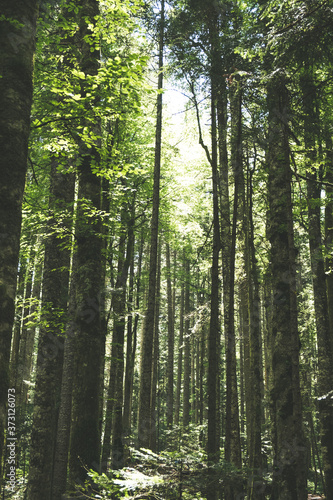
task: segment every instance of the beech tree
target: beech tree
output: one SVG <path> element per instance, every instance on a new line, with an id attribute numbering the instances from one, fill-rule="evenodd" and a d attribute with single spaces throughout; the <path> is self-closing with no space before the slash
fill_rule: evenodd
<path id="1" fill-rule="evenodd" d="M 150 448 L 150 436 L 156 424 L 154 416 L 154 410 L 151 406 L 152 353 L 155 311 L 156 279 L 158 230 L 159 216 L 160 179 L 161 159 L 162 117 L 162 93 L 159 93 L 157 99 L 156 133 L 155 140 L 154 181 L 153 196 L 153 204 L 151 224 L 150 258 L 149 279 L 149 287 L 147 309 L 142 341 L 140 377 L 140 393 L 138 415 L 138 432 L 139 446 Z M 159 32 L 158 61 L 158 90 L 161 91 L 163 87 L 163 65 L 164 43 L 164 0 L 162 0 L 160 13 Z"/>
<path id="2" fill-rule="evenodd" d="M 27 166 L 28 144 L 32 98 L 33 72 L 33 59 L 35 47 L 35 36 L 38 6 L 38 0 L 33 0 L 26 2 L 3 2 L 2 7 L 1 23 L 0 84 L 0 112 L 1 167 L 2 177 L 1 188 L 0 223 L 1 247 L 0 276 L 1 288 L 0 305 L 1 309 L 0 358 L 1 387 L 0 396 L 0 488 L 2 481 L 2 467 L 4 455 L 4 434 L 6 425 L 7 405 L 9 382 L 9 370 L 10 348 L 14 315 L 14 306 L 20 243 L 22 202 Z"/>

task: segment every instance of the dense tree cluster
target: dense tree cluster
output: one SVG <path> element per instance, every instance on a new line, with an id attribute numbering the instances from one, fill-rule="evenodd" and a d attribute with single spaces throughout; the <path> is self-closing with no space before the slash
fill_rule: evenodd
<path id="1" fill-rule="evenodd" d="M 271 1 L 173 0 L 158 3 L 120 0 L 53 0 L 49 2 L 3 0 L 0 21 L 0 487 L 4 497 L 31 500 L 59 500 L 63 498 L 204 498 L 208 500 L 306 500 L 311 492 L 333 499 L 333 205 L 332 46 L 333 5 L 331 1 Z M 170 84 L 183 96 L 180 110 L 170 101 Z"/>

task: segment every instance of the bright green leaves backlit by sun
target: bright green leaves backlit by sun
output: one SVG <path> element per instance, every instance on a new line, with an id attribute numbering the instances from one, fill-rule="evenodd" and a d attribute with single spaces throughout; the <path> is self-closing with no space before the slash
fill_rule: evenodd
<path id="1" fill-rule="evenodd" d="M 205 242 L 209 232 L 212 218 L 211 172 L 202 148 L 198 143 L 198 139 L 195 118 L 193 110 L 186 110 L 187 100 L 178 90 L 166 90 L 164 97 L 165 106 L 164 111 L 165 120 L 163 145 L 166 157 L 164 164 L 162 176 L 162 217 L 166 219 L 170 237 L 176 247 L 181 247 L 189 244 L 194 249 L 201 247 Z"/>

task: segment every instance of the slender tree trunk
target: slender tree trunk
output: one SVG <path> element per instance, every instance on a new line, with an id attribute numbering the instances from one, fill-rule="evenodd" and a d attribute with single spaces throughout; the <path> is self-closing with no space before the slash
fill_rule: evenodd
<path id="1" fill-rule="evenodd" d="M 133 381 L 135 357 L 137 340 L 138 319 L 140 319 L 137 312 L 134 317 L 132 336 L 132 341 L 130 347 L 128 344 L 128 353 L 126 359 L 125 387 L 124 390 L 124 405 L 123 424 L 125 437 L 130 436 L 131 424 L 132 394 L 133 392 Z M 144 239 L 143 232 L 141 238 L 137 268 L 136 297 L 135 305 L 137 311 L 140 305 L 140 293 L 141 275 Z M 133 262 L 133 274 L 134 272 L 134 260 Z"/>
<path id="2" fill-rule="evenodd" d="M 152 357 L 152 353 L 154 329 L 155 301 L 156 287 L 157 253 L 158 235 L 160 184 L 161 150 L 162 124 L 162 93 L 159 93 L 157 99 L 157 114 L 155 144 L 154 180 L 153 193 L 153 201 L 151 225 L 150 258 L 148 302 L 146 316 L 145 327 L 143 333 L 140 374 L 140 385 L 138 419 L 138 438 L 140 447 L 149 448 L 150 436 L 155 424 L 153 416 L 154 408 L 151 408 L 151 403 Z M 159 62 L 158 88 L 160 91 L 163 87 L 163 58 L 164 36 L 164 0 L 162 0 L 159 39 Z"/>
<path id="3" fill-rule="evenodd" d="M 133 220 L 126 222 L 128 209 L 126 202 L 121 210 L 121 233 L 119 238 L 118 253 L 118 262 L 117 277 L 112 298 L 113 322 L 113 328 L 111 352 L 111 359 L 109 381 L 107 395 L 106 413 L 102 457 L 102 471 L 107 472 L 107 462 L 110 456 L 112 448 L 112 467 L 116 469 L 121 468 L 124 457 L 123 441 L 119 441 L 122 431 L 120 432 L 122 424 L 122 410 L 123 356 L 126 309 L 126 291 L 128 272 L 133 252 L 133 239 L 134 235 L 132 226 Z M 115 439 L 115 433 L 111 431 L 116 427 L 117 441 L 111 446 L 111 437 Z M 118 413 L 116 421 L 116 409 Z"/>
<path id="4" fill-rule="evenodd" d="M 27 335 L 27 324 L 29 321 L 30 306 L 32 301 L 32 296 L 33 278 L 35 257 L 36 253 L 34 249 L 37 240 L 33 239 L 29 253 L 28 264 L 25 269 L 24 284 L 24 290 L 21 298 L 22 302 L 22 307 L 20 313 L 20 319 L 18 324 L 14 325 L 10 364 L 10 384 L 15 387 L 17 402 L 16 400 L 17 406 L 20 412 L 22 399 L 21 390 L 21 383 L 23 375 L 23 371 L 26 359 L 22 357 L 22 348 L 25 344 Z M 19 312 L 16 306 L 15 315 Z M 18 421 L 18 426 L 20 426 L 20 421 Z"/>
<path id="5" fill-rule="evenodd" d="M 151 404 L 153 419 L 156 424 L 152 429 L 150 441 L 150 447 L 152 451 L 159 451 L 159 412 L 160 398 L 159 394 L 160 390 L 159 385 L 159 353 L 160 349 L 159 344 L 159 324 L 160 308 L 161 286 L 161 243 L 159 243 L 158 248 L 157 276 L 156 283 L 156 294 L 155 317 L 154 335 L 153 344 L 153 356 L 152 377 L 151 400 Z"/>
<path id="6" fill-rule="evenodd" d="M 70 260 L 70 239 L 68 235 L 65 241 L 57 235 L 57 217 L 59 210 L 66 210 L 73 201 L 74 197 L 74 182 L 65 174 L 58 172 L 57 164 L 54 159 L 51 164 L 51 179 L 49 209 L 55 215 L 50 222 L 49 232 L 45 244 L 44 270 L 43 275 L 41 323 L 39 332 L 33 419 L 30 450 L 30 463 L 27 490 L 27 500 L 46 500 L 51 499 L 52 476 L 54 461 L 58 410 L 60 397 L 64 346 L 64 333 L 66 321 L 65 314 L 67 310 Z"/>
<path id="7" fill-rule="evenodd" d="M 258 276 L 258 272 L 256 264 L 256 259 L 254 239 L 253 205 L 252 176 L 254 171 L 250 172 L 249 191 L 249 239 L 248 243 L 249 247 L 249 275 L 250 279 L 249 286 L 249 308 L 250 330 L 250 370 L 251 398 L 250 426 L 251 446 L 249 457 L 249 465 L 253 472 L 253 478 L 250 484 L 249 496 L 249 500 L 262 500 L 264 489 L 261 474 L 262 463 L 261 438 L 262 408 L 262 365 L 261 354 L 260 307 L 260 296 Z"/>
<path id="8" fill-rule="evenodd" d="M 18 405 L 24 407 L 28 404 L 29 383 L 31 380 L 33 366 L 32 366 L 34 342 L 35 342 L 36 326 L 40 324 L 40 308 L 41 304 L 40 301 L 43 266 L 43 260 L 41 254 L 40 248 L 38 248 L 35 259 L 34 268 L 34 277 L 31 297 L 32 299 L 29 310 L 30 322 L 29 326 L 27 326 L 26 335 L 20 340 L 19 365 L 19 371 L 17 379 L 18 395 L 19 396 Z"/>
<path id="9" fill-rule="evenodd" d="M 16 392 L 17 396 L 16 407 L 17 407 L 16 420 L 17 428 L 22 429 L 21 439 L 19 440 L 17 450 L 17 466 L 22 468 L 19 462 L 19 456 L 23 454 L 23 460 L 24 456 L 27 451 L 27 430 L 24 424 L 30 412 L 29 409 L 32 399 L 32 395 L 34 391 L 34 386 L 31 382 L 33 374 L 33 356 L 36 328 L 40 323 L 41 303 L 40 298 L 44 252 L 40 250 L 40 242 L 36 242 L 36 253 L 33 268 L 33 281 L 31 295 L 27 301 L 30 305 L 28 312 L 28 316 L 23 319 L 21 327 L 22 331 L 20 342 L 17 373 L 16 378 Z"/>
<path id="10" fill-rule="evenodd" d="M 172 429 L 174 413 L 173 396 L 173 389 L 174 379 L 173 375 L 174 367 L 174 316 L 172 294 L 171 271 L 170 246 L 167 242 L 166 247 L 166 257 L 167 279 L 167 291 L 168 313 L 168 348 L 167 371 L 167 427 Z"/>
<path id="11" fill-rule="evenodd" d="M 307 151 L 307 160 L 310 171 L 307 175 L 308 214 L 309 226 L 309 240 L 312 276 L 317 335 L 318 349 L 318 391 L 319 411 L 321 426 L 321 440 L 325 481 L 325 493 L 328 500 L 333 500 L 333 407 L 331 401 L 331 394 L 333 390 L 333 378 L 332 369 L 333 361 L 328 308 L 324 257 L 322 251 L 321 218 L 321 209 L 319 204 L 321 197 L 321 187 L 314 165 L 316 161 L 316 143 L 315 128 L 316 121 L 315 103 L 316 89 L 313 80 L 312 69 L 306 66 L 302 80 L 304 119 L 304 140 Z"/>
<path id="12" fill-rule="evenodd" d="M 101 470 L 103 473 L 107 473 L 108 463 L 111 453 L 111 442 L 114 412 L 115 390 L 117 370 L 117 346 L 115 340 L 115 326 L 113 322 L 112 342 L 111 349 L 111 358 L 106 399 L 105 418 L 105 422 L 101 460 Z M 114 307 L 114 296 L 112 299 L 112 310 Z M 118 249 L 119 253 L 121 252 L 121 248 Z"/>
<path id="13" fill-rule="evenodd" d="M 0 88 L 0 147 L 1 151 L 0 160 L 1 181 L 0 188 L 0 280 L 1 284 L 0 291 L 0 493 L 2 488 L 2 480 L 3 476 L 2 467 L 5 448 L 4 443 L 4 433 L 7 423 L 7 406 L 9 382 L 9 365 L 12 331 L 14 320 L 14 309 L 20 244 L 22 203 L 27 164 L 33 79 L 33 58 L 35 47 L 35 35 L 38 5 L 38 0 L 22 0 L 15 2 L 8 0 L 4 0 L 1 5 L 1 12 L 2 16 L 0 34 L 0 65 L 1 69 Z M 11 23 L 10 20 L 15 20 L 16 24 Z"/>
<path id="14" fill-rule="evenodd" d="M 274 418 L 272 414 L 273 404 L 272 406 L 273 382 L 272 359 L 273 348 L 272 347 L 272 319 L 273 305 L 272 290 L 271 275 L 269 271 L 264 277 L 264 290 L 263 294 L 264 298 L 263 331 L 264 354 L 265 362 L 264 378 L 265 380 L 265 398 L 268 402 L 266 413 L 266 419 L 270 418 L 273 423 Z"/>
<path id="15" fill-rule="evenodd" d="M 297 319 L 295 256 L 293 233 L 288 134 L 289 108 L 285 73 L 281 70 L 276 72 L 269 83 L 267 99 L 269 114 L 268 149 L 269 183 L 268 189 L 269 197 L 269 238 L 271 245 L 271 269 L 273 293 L 272 330 L 272 361 L 273 383 L 272 399 L 274 420 L 274 467 L 276 472 L 273 476 L 273 484 L 271 500 L 304 500 L 306 496 L 306 472 L 304 438 L 303 434 L 299 374 L 299 341 Z"/>
<path id="16" fill-rule="evenodd" d="M 131 363 L 133 347 L 134 303 L 134 279 L 135 251 L 134 249 L 131 261 L 129 271 L 128 301 L 127 310 L 128 314 L 127 321 L 126 353 L 125 375 L 124 382 L 124 399 L 123 422 L 123 437 L 125 458 L 125 462 L 129 456 L 130 436 L 130 416 L 131 384 L 134 368 Z M 134 240 L 133 245 L 135 250 L 135 242 Z"/>
<path id="17" fill-rule="evenodd" d="M 197 374 L 195 370 L 196 357 L 197 345 L 196 346 L 197 342 L 196 336 L 193 336 L 191 346 L 191 380 L 193 381 L 191 385 L 191 389 L 192 415 L 192 422 L 197 425 L 197 409 L 196 390 Z M 195 307 L 194 304 L 193 307 Z"/>
<path id="18" fill-rule="evenodd" d="M 239 383 L 240 411 L 240 431 L 242 435 L 245 430 L 246 419 L 245 408 L 245 384 L 246 372 L 244 360 L 244 331 L 243 312 L 244 308 L 241 294 L 240 292 L 239 315 L 239 329 L 240 343 L 239 341 L 240 347 L 240 379 Z M 242 447 L 244 450 L 245 446 L 244 440 L 242 440 Z"/>
<path id="19" fill-rule="evenodd" d="M 240 229 L 237 236 L 241 250 L 242 256 L 241 264 L 240 292 L 240 303 L 243 327 L 242 332 L 244 348 L 244 385 L 247 444 L 247 452 L 250 463 L 253 458 L 252 443 L 251 421 L 253 412 L 252 404 L 253 400 L 251 377 L 250 338 L 250 327 L 252 308 L 252 301 L 250 297 L 252 289 L 250 262 L 249 235 L 249 218 L 247 188 L 244 177 L 244 169 L 242 159 L 243 151 L 241 127 L 242 99 L 242 81 L 236 73 L 232 82 L 230 92 L 232 129 L 234 129 L 232 144 L 232 161 L 235 178 L 238 188 L 238 205 L 237 210 Z"/>
<path id="20" fill-rule="evenodd" d="M 326 137 L 325 139 L 327 152 L 326 159 L 326 173 L 325 180 L 331 184 L 331 186 L 326 186 L 326 196 L 329 202 L 325 205 L 325 240 L 327 253 L 328 257 L 326 259 L 326 274 L 327 294 L 330 330 L 330 335 L 332 347 L 332 353 L 333 351 L 333 259 L 332 255 L 333 239 L 333 184 L 333 144 L 331 132 L 328 129 L 325 133 Z"/>
<path id="21" fill-rule="evenodd" d="M 241 102 L 239 82 L 237 81 L 232 84 L 231 89 L 230 103 L 231 111 L 231 159 L 235 182 L 232 236 L 230 257 L 229 296 L 228 304 L 229 308 L 228 315 L 228 326 L 226 342 L 226 383 L 227 387 L 226 404 L 226 437 L 225 452 L 226 460 L 230 462 L 235 466 L 241 468 L 241 455 L 240 440 L 239 417 L 237 389 L 236 358 L 235 325 L 234 324 L 234 296 L 235 264 L 236 230 L 238 215 L 239 177 L 242 170 L 241 151 Z"/>
<path id="22" fill-rule="evenodd" d="M 75 288 L 79 271 L 77 265 L 77 261 L 74 254 L 73 259 L 70 288 L 68 312 L 68 323 L 66 327 L 66 338 L 64 348 L 64 355 L 62 381 L 57 433 L 57 437 L 55 451 L 52 490 L 52 500 L 61 500 L 62 496 L 66 491 L 68 458 L 70 442 L 72 399 L 75 355 L 74 350 L 74 343 L 77 327 L 75 322 L 76 300 L 76 293 Z"/>
<path id="23" fill-rule="evenodd" d="M 31 300 L 32 280 L 33 264 L 30 263 L 34 261 L 34 253 L 33 248 L 35 244 L 35 239 L 33 239 L 29 249 L 29 253 L 25 258 L 20 257 L 18 276 L 16 295 L 15 314 L 15 319 L 13 331 L 13 335 L 11 348 L 10 365 L 10 385 L 16 388 L 16 395 L 19 396 L 19 386 L 18 382 L 20 373 L 22 370 L 19 363 L 19 353 L 20 345 L 23 339 L 22 335 L 23 331 L 23 326 L 29 313 L 30 304 Z"/>
<path id="24" fill-rule="evenodd" d="M 24 418 L 24 408 L 21 390 L 22 389 L 23 371 L 24 367 L 27 362 L 26 358 L 22 358 L 22 347 L 25 343 L 27 336 L 30 306 L 32 302 L 33 272 L 36 240 L 33 239 L 25 262 L 20 259 L 18 282 L 16 297 L 15 315 L 16 319 L 14 324 L 10 364 L 10 386 L 15 388 L 16 398 L 16 426 L 22 437 Z M 20 461 L 21 449 L 23 441 L 22 438 L 17 442 L 16 453 L 16 468 L 20 467 Z"/>
<path id="25" fill-rule="evenodd" d="M 184 314 L 185 318 L 184 323 L 184 362 L 183 385 L 183 428 L 186 429 L 188 428 L 190 421 L 190 369 L 191 365 L 190 356 L 190 320 L 189 316 L 190 310 L 190 269 L 189 260 L 186 256 L 185 265 L 185 284 L 184 307 Z"/>
<path id="26" fill-rule="evenodd" d="M 211 305 L 210 324 L 208 342 L 208 377 L 207 381 L 208 397 L 208 441 L 207 446 L 208 458 L 208 462 L 213 463 L 218 461 L 219 457 L 219 437 L 217 433 L 219 409 L 217 404 L 219 387 L 218 385 L 219 375 L 219 337 L 220 333 L 219 322 L 219 254 L 221 246 L 220 239 L 218 193 L 217 149 L 216 110 L 216 84 L 212 76 L 211 85 L 211 117 L 212 123 L 211 128 L 212 150 L 211 160 L 213 191 L 213 251 L 211 273 Z"/>
<path id="27" fill-rule="evenodd" d="M 225 343 L 226 346 L 230 320 L 229 316 L 230 310 L 230 274 L 231 252 L 231 224 L 229 190 L 229 172 L 227 146 L 227 122 L 228 118 L 227 105 L 227 93 L 224 81 L 219 81 L 217 96 L 218 141 L 219 161 L 219 179 L 220 215 L 220 234 L 222 255 L 223 311 L 223 320 Z M 222 415 L 222 434 L 226 439 L 226 410 Z M 226 386 L 226 374 L 227 370 L 226 367 L 221 373 L 222 387 Z M 226 390 L 222 392 L 222 400 L 226 406 Z"/>
<path id="28" fill-rule="evenodd" d="M 183 345 L 184 323 L 184 303 L 185 279 L 183 278 L 181 285 L 180 310 L 180 320 L 178 346 L 177 374 L 176 396 L 175 399 L 175 411 L 174 424 L 179 425 L 180 418 L 181 396 L 181 383 L 182 377 L 183 355 Z M 183 277 L 185 274 L 185 256 L 183 259 Z"/>
<path id="29" fill-rule="evenodd" d="M 199 422 L 202 426 L 204 419 L 204 409 L 206 405 L 205 397 L 204 396 L 206 392 L 204 389 L 205 385 L 205 362 L 207 354 L 206 349 L 207 339 L 208 335 L 207 328 L 206 324 L 203 324 L 201 332 L 200 343 L 200 355 L 199 378 L 199 402 L 200 400 L 199 407 Z"/>
<path id="30" fill-rule="evenodd" d="M 115 318 L 114 323 L 114 329 L 113 342 L 116 346 L 116 358 L 112 361 L 116 362 L 116 376 L 115 391 L 114 414 L 114 418 L 112 438 L 112 469 L 121 469 L 124 465 L 124 451 L 123 418 L 123 391 L 124 369 L 124 340 L 127 304 L 126 303 L 126 291 L 129 267 L 132 259 L 134 243 L 134 234 L 133 230 L 134 218 L 134 211 L 132 211 L 131 218 L 128 222 L 128 237 L 125 260 L 121 264 L 121 272 L 118 277 L 116 285 L 117 295 L 114 295 L 113 310 Z"/>

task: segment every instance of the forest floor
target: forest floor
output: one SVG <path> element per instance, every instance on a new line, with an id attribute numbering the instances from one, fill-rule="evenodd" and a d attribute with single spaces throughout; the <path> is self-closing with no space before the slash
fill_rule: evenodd
<path id="1" fill-rule="evenodd" d="M 130 465 L 118 471 L 113 471 L 107 474 L 99 474 L 95 472 L 88 472 L 95 486 L 84 492 L 80 491 L 65 499 L 78 498 L 86 500 L 105 500 L 110 499 L 114 500 L 124 498 L 128 500 L 205 500 L 208 484 L 222 492 L 226 482 L 232 478 L 237 481 L 237 477 L 229 471 L 219 472 L 212 472 L 199 457 L 186 457 L 176 452 L 167 452 L 159 454 L 154 453 L 149 450 L 137 450 L 131 449 Z M 14 493 L 7 487 L 4 493 L 3 500 L 23 500 L 28 478 L 21 477 L 17 481 L 17 486 Z M 308 500 L 324 500 L 325 496 L 313 493 L 308 493 Z M 268 499 L 270 490 L 268 482 L 266 492 Z M 241 476 L 238 476 L 238 481 L 242 482 Z"/>

